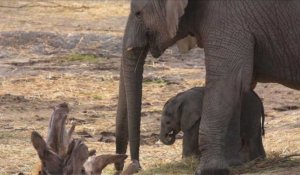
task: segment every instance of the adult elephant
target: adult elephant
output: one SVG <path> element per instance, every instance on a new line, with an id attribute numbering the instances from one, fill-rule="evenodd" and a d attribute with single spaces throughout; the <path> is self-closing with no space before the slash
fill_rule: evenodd
<path id="1" fill-rule="evenodd" d="M 119 98 L 116 125 L 116 152 L 122 154 L 126 152 L 128 139 L 130 144 L 131 160 L 139 161 L 141 103 L 142 91 L 143 67 L 146 56 L 149 50 L 154 57 L 158 57 L 169 47 L 179 40 L 189 35 L 196 36 L 198 46 L 204 48 L 206 69 L 206 87 L 204 97 L 202 119 L 199 131 L 200 149 L 202 156 L 196 174 L 229 174 L 228 165 L 224 157 L 225 139 L 229 133 L 239 133 L 238 123 L 240 119 L 233 119 L 233 111 L 240 108 L 242 94 L 249 90 L 252 84 L 258 81 L 263 82 L 277 82 L 295 89 L 300 89 L 300 0 L 294 0 L 131 0 L 131 9 L 124 36 L 123 45 L 123 54 L 120 72 Z M 119 170 L 123 168 L 123 163 L 118 163 L 115 168 Z M 226 130 L 230 124 L 236 126 L 234 130 Z"/>

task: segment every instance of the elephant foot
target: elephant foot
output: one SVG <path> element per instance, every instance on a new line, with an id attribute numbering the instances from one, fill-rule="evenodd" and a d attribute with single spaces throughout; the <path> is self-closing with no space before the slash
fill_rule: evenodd
<path id="1" fill-rule="evenodd" d="M 122 162 L 118 162 L 114 163 L 115 169 L 117 171 L 116 175 L 118 172 L 122 172 L 122 171 L 124 167 L 124 161 L 120 161 Z"/>
<path id="2" fill-rule="evenodd" d="M 226 152 L 225 154 L 226 160 L 229 166 L 238 166 L 243 164 L 244 162 L 241 154 L 237 151 L 235 151 L 240 149 L 239 148 L 235 148 L 235 150 L 232 150 Z"/>
<path id="3" fill-rule="evenodd" d="M 212 156 L 207 156 L 209 155 L 208 153 L 206 158 L 206 156 L 204 156 L 201 158 L 200 163 L 197 169 L 196 170 L 195 175 L 229 175 L 230 173 L 228 165 L 228 162 L 222 157 L 217 155 L 210 157 Z"/>
<path id="4" fill-rule="evenodd" d="M 197 170 L 195 173 L 195 175 L 229 175 L 230 173 L 228 169 L 208 169 L 206 170 Z"/>
<path id="5" fill-rule="evenodd" d="M 117 171 L 114 175 L 131 175 L 139 172 L 142 168 L 139 162 L 140 161 L 134 160 L 133 159 L 132 163 L 129 164 L 123 172 L 122 170 L 124 167 L 124 161 L 122 165 L 120 164 L 115 164 L 115 167 Z M 121 170 L 116 168 L 122 168 Z"/>
<path id="6" fill-rule="evenodd" d="M 122 174 L 123 175 L 130 175 L 136 173 L 137 173 L 142 169 L 140 164 L 139 161 L 135 160 L 133 160 L 131 164 L 129 164 L 127 168 L 126 168 Z"/>
<path id="7" fill-rule="evenodd" d="M 241 158 L 231 158 L 227 159 L 227 162 L 229 166 L 239 166 L 243 164 L 243 162 Z"/>
<path id="8" fill-rule="evenodd" d="M 113 174 L 116 175 L 121 175 L 122 171 L 117 171 Z"/>

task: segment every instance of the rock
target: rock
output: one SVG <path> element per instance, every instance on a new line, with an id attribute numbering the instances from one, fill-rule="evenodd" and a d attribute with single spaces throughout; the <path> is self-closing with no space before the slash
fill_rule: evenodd
<path id="1" fill-rule="evenodd" d="M 3 58 L 7 57 L 7 53 L 6 53 L 2 51 L 0 51 L 0 59 Z"/>
<path id="2" fill-rule="evenodd" d="M 286 106 L 276 107 L 272 108 L 276 111 L 282 112 L 285 111 L 298 110 L 300 107 L 295 105 L 284 105 Z"/>
<path id="3" fill-rule="evenodd" d="M 38 121 L 43 121 L 44 119 L 44 118 L 36 114 L 37 115 L 34 115 L 35 120 Z"/>
<path id="4" fill-rule="evenodd" d="M 116 133 L 108 132 L 103 131 L 105 132 L 101 132 L 98 140 L 100 142 L 108 143 L 112 143 L 116 141 L 115 134 Z"/>
<path id="5" fill-rule="evenodd" d="M 163 76 L 162 79 L 166 81 L 164 82 L 167 82 L 168 86 L 170 84 L 180 84 L 184 81 L 183 80 L 180 76 Z"/>
<path id="6" fill-rule="evenodd" d="M 141 135 L 141 145 L 152 145 L 156 144 L 159 139 L 159 135 L 155 133 L 153 133 L 149 135 Z"/>
<path id="7" fill-rule="evenodd" d="M 0 102 L 14 102 L 16 103 L 26 102 L 30 101 L 28 100 L 23 96 L 8 94 L 3 94 L 5 95 L 1 95 L 0 98 Z"/>
<path id="8" fill-rule="evenodd" d="M 75 132 L 82 137 L 87 138 L 92 138 L 92 135 L 87 132 L 88 131 L 82 130 L 84 131 L 81 131 Z"/>

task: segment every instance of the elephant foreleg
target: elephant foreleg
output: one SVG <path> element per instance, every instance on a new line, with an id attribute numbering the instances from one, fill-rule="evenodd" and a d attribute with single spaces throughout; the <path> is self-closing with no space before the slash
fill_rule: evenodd
<path id="1" fill-rule="evenodd" d="M 241 108 L 241 104 L 240 102 L 234 111 L 234 112 L 227 131 L 226 140 L 225 145 L 226 143 L 225 150 L 225 157 L 227 161 L 230 166 L 234 165 L 234 166 L 243 164 L 242 163 L 242 159 L 239 152 L 241 150 L 241 146 L 240 131 L 240 120 Z"/>
<path id="2" fill-rule="evenodd" d="M 217 174 L 229 174 L 228 167 L 228 163 L 225 157 L 226 136 L 229 124 L 232 118 L 234 109 L 236 108 L 238 99 L 231 98 L 235 95 L 232 91 L 229 97 L 227 97 L 228 93 L 234 89 L 232 86 L 228 87 L 224 87 L 225 82 L 231 81 L 228 79 L 226 80 L 207 84 L 204 97 L 203 110 L 200 127 L 199 134 L 199 149 L 201 152 L 201 157 L 200 168 L 198 173 L 202 175 L 207 173 L 211 171 Z M 218 110 L 222 109 L 222 111 Z"/>
<path id="3" fill-rule="evenodd" d="M 261 132 L 259 127 L 259 131 L 258 134 L 256 134 L 253 138 L 249 139 L 249 156 L 250 160 L 253 160 L 258 158 L 262 158 L 262 159 L 266 157 L 266 155 L 263 145 Z M 255 132 L 257 132 L 256 130 Z"/>
<path id="4" fill-rule="evenodd" d="M 210 45 L 205 47 L 206 59 L 206 86 L 204 96 L 199 134 L 199 149 L 201 152 L 201 160 L 198 168 L 196 174 L 206 175 L 207 174 L 229 174 L 228 162 L 226 161 L 225 154 L 226 137 L 229 125 L 234 115 L 234 111 L 238 108 L 241 102 L 242 94 L 250 89 L 252 79 L 253 65 L 254 45 L 254 41 L 251 35 L 243 33 L 226 36 L 224 36 L 224 30 L 220 31 L 222 40 L 219 38 L 213 38 L 217 40 L 208 41 L 208 43 L 221 43 L 221 45 Z M 230 43 L 229 45 L 223 43 Z"/>

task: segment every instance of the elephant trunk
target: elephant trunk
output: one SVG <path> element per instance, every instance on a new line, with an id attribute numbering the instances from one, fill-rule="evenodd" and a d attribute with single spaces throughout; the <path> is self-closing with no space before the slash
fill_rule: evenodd
<path id="1" fill-rule="evenodd" d="M 117 153 L 121 154 L 125 154 L 127 147 L 128 139 L 129 137 L 131 160 L 139 160 L 140 132 L 141 103 L 142 93 L 143 68 L 146 56 L 148 52 L 148 43 L 144 26 L 140 23 L 130 14 L 127 24 L 124 36 L 123 43 L 123 53 L 122 57 L 120 75 L 119 98 L 117 115 L 116 124 L 116 149 Z M 115 164 L 117 170 L 123 169 L 124 162 L 119 164 Z"/>
<path id="2" fill-rule="evenodd" d="M 176 139 L 175 138 L 176 134 L 171 131 L 172 132 L 161 131 L 160 134 L 160 140 L 163 144 L 167 145 L 171 145 L 174 144 Z"/>
<path id="3" fill-rule="evenodd" d="M 116 122 L 116 153 L 119 154 L 125 154 L 127 149 L 128 139 L 128 125 L 127 110 L 127 106 L 125 88 L 124 84 L 123 67 L 121 62 L 120 73 L 119 92 L 119 97 L 117 113 Z M 117 171 L 122 171 L 124 166 L 124 161 L 120 161 L 122 162 L 117 162 L 115 163 L 115 167 Z"/>
<path id="4" fill-rule="evenodd" d="M 139 160 L 140 133 L 140 129 L 141 107 L 142 89 L 143 71 L 144 60 L 147 54 L 146 49 L 137 48 L 125 53 L 122 61 L 123 67 L 124 81 L 126 96 L 127 108 L 128 122 L 128 126 L 130 146 L 130 151 L 132 160 Z"/>

